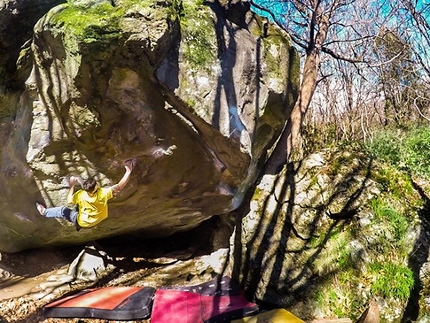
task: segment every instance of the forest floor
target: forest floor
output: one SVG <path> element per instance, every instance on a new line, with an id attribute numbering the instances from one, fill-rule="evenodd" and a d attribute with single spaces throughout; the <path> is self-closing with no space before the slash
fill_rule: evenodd
<path id="1" fill-rule="evenodd" d="M 189 261 L 196 257 L 208 255 L 212 252 L 208 247 L 207 234 L 195 233 L 178 234 L 168 238 L 147 240 L 129 239 L 125 237 L 97 241 L 97 245 L 101 247 L 111 259 L 115 259 L 115 267 L 114 271 L 90 287 L 94 288 L 106 286 L 121 286 L 134 285 L 138 282 L 156 279 L 157 271 L 162 270 L 163 282 L 166 278 L 166 269 L 168 265 L 175 266 L 175 262 L 183 264 L 183 268 L 178 267 L 169 269 L 168 282 L 173 285 L 189 285 L 188 279 L 192 276 L 196 278 L 192 273 L 187 274 L 187 270 L 192 270 Z M 59 271 L 65 271 L 85 246 L 68 246 L 64 247 L 35 249 L 9 254 L 1 254 L 0 263 L 0 323 L 34 323 L 38 322 L 49 323 L 58 323 L 73 322 L 104 323 L 108 321 L 99 319 L 82 319 L 74 318 L 70 319 L 48 318 L 43 315 L 43 308 L 49 301 L 35 297 L 37 287 L 49 277 Z M 147 322 L 146 320 L 128 321 L 129 322 Z M 162 261 L 153 261 L 155 258 Z"/>

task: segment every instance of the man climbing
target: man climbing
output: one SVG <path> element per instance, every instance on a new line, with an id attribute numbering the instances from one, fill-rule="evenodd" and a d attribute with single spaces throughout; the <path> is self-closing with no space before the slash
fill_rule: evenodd
<path id="1" fill-rule="evenodd" d="M 42 203 L 36 202 L 36 206 L 39 213 L 47 218 L 60 218 L 65 219 L 74 224 L 78 232 L 82 228 L 90 228 L 95 226 L 108 217 L 108 207 L 106 203 L 125 187 L 129 180 L 132 171 L 136 162 L 135 158 L 125 161 L 125 173 L 119 182 L 112 186 L 104 188 L 99 187 L 95 179 L 91 178 L 84 181 L 81 189 L 75 193 L 74 190 L 77 180 L 74 176 L 69 177 L 69 191 L 67 197 L 67 203 L 72 204 L 77 206 L 77 210 L 74 208 L 62 206 L 47 208 Z"/>

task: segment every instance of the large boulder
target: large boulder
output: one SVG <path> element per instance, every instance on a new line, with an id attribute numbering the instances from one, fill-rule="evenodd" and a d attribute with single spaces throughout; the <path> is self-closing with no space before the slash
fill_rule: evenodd
<path id="1" fill-rule="evenodd" d="M 275 26 L 252 13 L 246 5 L 239 2 L 224 7 L 217 1 L 199 5 L 194 1 L 92 1 L 81 0 L 55 6 L 39 19 L 33 29 L 31 42 L 25 44 L 22 38 L 22 50 L 16 61 L 17 71 L 13 76 L 23 90 L 0 88 L 0 136 L 3 143 L 0 153 L 2 192 L 0 196 L 0 251 L 9 252 L 49 245 L 74 244 L 110 236 L 132 233 L 148 237 L 161 237 L 196 227 L 204 220 L 236 209 L 242 202 L 246 191 L 254 184 L 261 164 L 266 160 L 294 104 L 298 79 L 298 57 L 286 34 Z M 95 176 L 102 186 L 114 184 L 124 175 L 123 162 L 132 157 L 137 157 L 137 165 L 125 190 L 110 203 L 109 218 L 96 228 L 77 232 L 69 223 L 44 218 L 37 213 L 34 202 L 39 199 L 49 206 L 63 205 L 68 190 L 66 176 L 72 174 L 82 177 Z M 0 7 L 0 16 L 4 15 L 10 7 Z M 10 25 L 3 26 L 3 34 Z"/>
<path id="2" fill-rule="evenodd" d="M 67 1 L 65 0 L 23 0 L 19 1 L 15 0 L 0 0 L 0 90 L 21 85 L 18 79 L 16 62 L 19 56 L 20 51 L 23 44 L 32 38 L 34 25 L 49 9 Z"/>

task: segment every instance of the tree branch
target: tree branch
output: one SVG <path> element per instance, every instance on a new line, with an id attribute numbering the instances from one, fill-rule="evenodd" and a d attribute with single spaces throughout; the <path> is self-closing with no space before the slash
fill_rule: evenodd
<path id="1" fill-rule="evenodd" d="M 361 58 L 360 59 L 356 59 L 350 58 L 340 55 L 336 53 L 330 49 L 324 46 L 323 46 L 321 50 L 323 52 L 327 54 L 336 59 L 342 60 L 351 63 L 366 63 L 366 61 Z"/>

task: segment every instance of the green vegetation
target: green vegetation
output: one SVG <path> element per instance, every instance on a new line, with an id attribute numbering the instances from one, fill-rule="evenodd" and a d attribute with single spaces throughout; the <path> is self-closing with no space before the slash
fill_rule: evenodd
<path id="1" fill-rule="evenodd" d="M 368 163 L 369 157 L 357 143 L 351 142 L 347 143 L 339 144 L 337 148 L 333 149 L 334 153 L 332 153 L 329 159 L 329 163 L 326 169 L 326 173 L 331 176 L 336 176 L 340 174 L 344 174 L 348 175 L 356 172 L 363 174 L 364 177 L 367 172 L 367 168 L 359 164 Z"/>
<path id="2" fill-rule="evenodd" d="M 420 127 L 406 132 L 387 130 L 382 131 L 376 134 L 371 142 L 367 144 L 368 150 L 375 156 L 397 167 L 397 168 L 405 170 L 413 175 L 422 177 L 426 179 L 430 179 L 430 127 Z"/>
<path id="3" fill-rule="evenodd" d="M 413 184 L 411 174 L 425 174 L 425 165 L 428 153 L 418 148 L 430 132 L 422 129 L 403 135 L 390 132 L 378 134 L 370 145 L 366 147 L 359 145 L 338 145 L 327 154 L 327 167 L 320 169 L 318 174 L 309 174 L 312 187 L 316 184 L 312 177 L 327 175 L 335 180 L 341 177 L 342 193 L 346 197 L 350 196 L 349 186 L 356 187 L 357 177 L 374 187 L 366 203 L 360 203 L 359 219 L 364 222 L 354 221 L 347 223 L 340 222 L 335 226 L 325 226 L 318 229 L 313 235 L 308 243 L 309 248 L 318 255 L 312 263 L 312 268 L 322 279 L 313 292 L 313 298 L 320 308 L 324 308 L 327 316 L 346 317 L 357 320 L 373 298 L 382 297 L 389 307 L 401 308 L 407 301 L 417 278 L 412 270 L 407 264 L 414 250 L 414 228 L 419 222 L 417 214 L 423 203 Z M 381 322 L 393 322 L 392 318 L 381 315 Z M 336 204 L 334 199 L 330 205 L 331 209 Z M 375 158 L 371 161 L 369 151 Z"/>
<path id="4" fill-rule="evenodd" d="M 323 308 L 327 310 L 326 315 L 340 318 L 347 317 L 355 321 L 359 318 L 368 305 L 370 299 L 377 297 L 382 297 L 388 302 L 398 300 L 405 302 L 410 295 L 411 290 L 414 284 L 414 276 L 412 271 L 406 266 L 393 263 L 383 263 L 379 262 L 370 264 L 367 274 L 359 275 L 352 268 L 344 269 L 333 275 L 331 279 L 321 284 L 315 292 L 313 296 L 318 308 Z M 380 322 L 393 322 L 390 320 L 386 320 L 382 314 Z"/>
<path id="5" fill-rule="evenodd" d="M 333 281 L 328 281 L 320 286 L 313 296 L 319 308 L 329 309 L 330 312 L 326 314 L 330 316 L 333 315 L 339 317 L 344 317 L 359 316 L 361 311 L 360 304 L 360 295 L 357 294 L 357 290 L 358 280 L 351 270 L 344 270 L 338 275 L 333 275 Z"/>
<path id="6" fill-rule="evenodd" d="M 153 11 L 158 2 L 147 0 L 142 1 L 136 0 L 123 0 L 119 5 L 113 6 L 108 3 L 102 3 L 89 7 L 74 5 L 70 2 L 59 12 L 52 16 L 51 23 L 61 25 L 71 32 L 71 34 L 87 43 L 89 43 L 108 38 L 121 36 L 121 30 L 119 25 L 120 21 L 130 11 L 135 9 L 144 8 L 147 15 L 153 15 L 160 12 L 169 19 L 174 20 L 176 17 L 177 0 L 172 0 L 170 6 L 166 6 L 167 10 L 163 7 Z"/>
<path id="7" fill-rule="evenodd" d="M 409 175 L 403 171 L 400 171 L 393 166 L 385 165 L 384 167 L 380 167 L 377 169 L 372 170 L 371 178 L 377 182 L 381 186 L 382 190 L 390 194 L 391 197 L 400 201 L 401 201 L 407 198 L 410 202 L 414 191 L 413 185 Z"/>
<path id="8" fill-rule="evenodd" d="M 64 25 L 66 30 L 70 30 L 75 37 L 89 43 L 100 39 L 109 35 L 113 35 L 119 31 L 119 25 L 118 27 L 119 18 L 124 15 L 124 7 L 114 7 L 106 3 L 104 3 L 97 6 L 86 8 L 70 5 L 52 17 L 51 22 Z"/>
<path id="9" fill-rule="evenodd" d="M 376 296 L 381 296 L 385 298 L 398 298 L 402 300 L 406 300 L 409 298 L 411 290 L 414 284 L 414 275 L 411 269 L 403 265 L 391 263 L 383 263 L 377 262 L 370 265 L 371 272 L 375 275 L 375 279 L 372 284 L 371 289 L 372 293 Z"/>
<path id="10" fill-rule="evenodd" d="M 339 269 L 345 269 L 349 267 L 351 267 L 351 253 L 349 241 L 351 240 L 349 234 L 345 234 L 340 236 L 340 239 L 337 239 L 337 249 L 338 253 L 337 264 Z"/>
<path id="11" fill-rule="evenodd" d="M 217 46 L 213 42 L 216 38 L 214 27 L 214 22 L 212 18 L 210 9 L 207 6 L 203 5 L 203 1 L 199 0 L 197 1 L 183 1 L 183 11 L 182 9 L 180 16 L 181 31 L 183 39 L 184 53 L 183 51 L 184 59 L 193 67 L 197 67 L 209 69 L 211 67 L 209 63 L 212 62 L 216 59 L 217 51 Z"/>
<path id="12" fill-rule="evenodd" d="M 399 164 L 400 160 L 401 160 L 400 155 L 401 141 L 402 141 L 400 133 L 396 133 L 392 131 L 384 131 L 376 133 L 371 142 L 369 142 L 367 146 L 371 153 L 372 153 L 377 157 L 383 160 L 388 161 L 394 164 Z"/>
<path id="13" fill-rule="evenodd" d="M 371 206 L 376 220 L 381 226 L 385 228 L 384 235 L 384 239 L 388 239 L 394 243 L 400 243 L 405 237 L 410 223 L 407 218 L 392 207 L 393 206 L 388 205 L 386 201 L 380 198 L 376 198 L 371 201 Z"/>
<path id="14" fill-rule="evenodd" d="M 278 42 L 287 42 L 285 37 L 280 36 L 278 37 L 262 38 L 264 45 L 265 52 L 264 53 L 264 59 L 267 65 L 269 77 L 282 80 L 283 78 L 283 72 L 287 66 L 284 62 L 288 61 L 288 57 L 283 57 L 286 55 L 280 55 L 276 52 L 277 53 L 272 53 L 272 46 L 275 48 L 282 48 Z M 290 46 L 291 46 L 288 42 L 285 46 L 286 50 Z"/>
<path id="15" fill-rule="evenodd" d="M 373 168 L 371 172 L 371 179 L 377 182 L 382 193 L 371 200 L 369 205 L 359 205 L 371 214 L 368 224 L 361 226 L 354 219 L 346 225 L 340 224 L 328 230 L 331 220 L 326 217 L 319 224 L 307 245 L 309 254 L 316 257 L 308 264 L 317 275 L 324 278 L 314 291 L 314 299 L 323 308 L 329 308 L 333 315 L 340 317 L 358 317 L 361 313 L 364 305 L 374 296 L 380 296 L 386 299 L 407 300 L 415 280 L 414 273 L 404 264 L 410 256 L 410 247 L 405 238 L 414 222 L 410 220 L 416 211 L 413 207 L 419 206 L 420 200 L 415 195 L 410 175 L 419 176 L 430 180 L 430 129 L 426 127 L 414 129 L 408 133 L 386 130 L 377 133 L 366 146 L 367 152 L 386 163 Z M 190 67 L 209 70 L 217 58 L 218 50 L 215 31 L 215 18 L 212 11 L 199 0 L 183 0 L 179 18 L 183 40 L 181 43 L 183 58 Z M 154 1 L 143 1 L 123 1 L 121 6 L 114 7 L 106 3 L 90 8 L 77 7 L 70 5 L 53 17 L 53 22 L 64 25 L 72 34 L 88 43 L 107 38 L 119 36 L 120 29 L 119 22 L 129 9 L 134 6 L 149 7 L 154 6 Z M 342 184 L 348 187 L 347 171 L 353 180 L 360 175 L 364 177 L 368 169 L 359 162 L 368 157 L 360 148 L 348 142 L 345 146 L 337 145 L 343 153 L 333 156 L 329 165 L 324 171 L 328 176 L 344 176 Z M 266 52 L 264 54 L 272 77 L 282 77 L 280 63 L 270 51 L 273 43 L 264 38 Z M 357 239 L 369 255 L 370 262 L 353 259 L 351 240 Z M 298 56 L 294 55 L 295 64 L 290 65 L 292 78 L 298 78 Z M 319 179 L 316 169 L 311 171 L 310 186 L 315 186 Z M 336 138 L 336 132 L 334 128 L 329 128 L 323 137 Z M 255 191 L 255 197 L 264 196 L 263 192 L 258 187 Z M 186 101 L 189 106 L 197 105 L 194 100 L 190 99 Z M 276 117 L 275 113 L 269 116 Z"/>
<path id="16" fill-rule="evenodd" d="M 312 248 L 317 248 L 322 246 L 326 241 L 330 241 L 334 243 L 336 243 L 338 239 L 342 239 L 343 240 L 341 233 L 343 232 L 343 228 L 341 226 L 337 226 L 332 229 L 333 230 L 321 232 L 321 234 L 314 234 L 311 238 L 309 242 L 309 246 Z"/>

